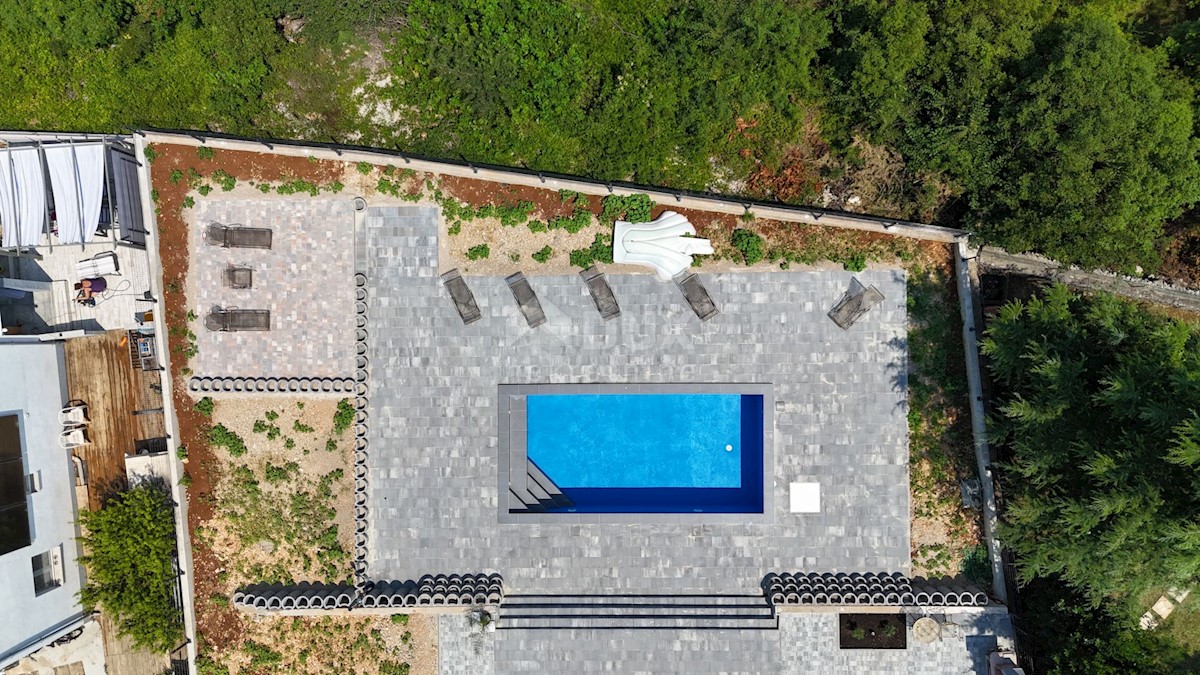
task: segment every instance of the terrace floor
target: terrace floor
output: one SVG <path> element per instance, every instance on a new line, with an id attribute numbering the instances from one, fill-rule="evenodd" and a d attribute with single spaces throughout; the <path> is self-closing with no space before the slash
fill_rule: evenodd
<path id="1" fill-rule="evenodd" d="M 226 377 L 348 377 L 354 369 L 353 210 L 352 199 L 316 199 L 264 196 L 260 198 L 214 197 L 198 200 L 194 209 L 184 209 L 190 230 L 189 300 L 198 319 L 191 324 L 198 353 L 188 361 L 197 376 Z M 273 232 L 272 250 L 228 249 L 205 244 L 202 231 L 212 222 L 270 228 Z M 211 332 L 204 328 L 204 317 L 213 306 L 271 310 L 271 330 L 259 332 Z M 224 285 L 223 274 L 229 265 L 246 265 L 253 269 L 253 288 L 237 291 Z"/>
<path id="2" fill-rule="evenodd" d="M 144 301 L 144 294 L 150 290 L 149 259 L 145 249 L 126 245 L 114 245 L 111 240 L 98 239 L 89 244 L 55 245 L 52 250 L 45 246 L 37 248 L 43 259 L 38 260 L 26 257 L 0 256 L 1 277 L 41 283 L 42 287 L 17 300 L 4 300 L 0 312 L 5 327 L 19 327 L 22 333 L 31 334 L 80 329 L 92 330 L 133 329 L 139 327 L 135 314 L 156 309 L 157 304 Z M 86 307 L 75 302 L 74 284 L 80 280 L 76 266 L 81 260 L 111 254 L 117 256 L 118 274 L 106 276 L 108 289 L 96 298 L 95 307 Z"/>
<path id="3" fill-rule="evenodd" d="M 164 422 L 160 372 L 133 368 L 129 346 L 120 342 L 127 336 L 126 331 L 113 330 L 100 335 L 71 339 L 64 343 L 67 378 L 67 393 L 71 400 L 81 400 L 88 405 L 89 423 L 85 429 L 89 443 L 71 451 L 86 462 L 88 475 L 88 507 L 94 510 L 100 508 L 100 501 L 109 487 L 123 484 L 126 479 L 125 456 L 134 454 L 140 441 L 166 438 Z"/>
<path id="4" fill-rule="evenodd" d="M 753 593 L 769 571 L 910 571 L 909 548 L 905 276 L 901 270 L 872 270 L 855 275 L 866 285 L 875 284 L 887 299 L 846 332 L 824 315 L 846 289 L 852 274 L 838 271 L 700 274 L 722 313 L 702 325 L 685 304 L 678 289 L 647 274 L 608 276 L 623 313 L 615 322 L 602 322 L 578 276 L 537 276 L 530 279 L 550 321 L 538 329 L 528 329 L 502 277 L 467 277 L 484 319 L 464 327 L 437 278 L 438 210 L 428 207 L 371 208 L 358 241 L 359 266 L 368 276 L 370 386 L 369 575 L 376 579 L 411 579 L 430 572 L 501 572 L 511 592 Z M 561 524 L 499 524 L 497 484 L 497 385 L 501 383 L 594 383 L 716 382 L 773 383 L 775 400 L 773 522 L 692 524 L 606 524 L 598 514 L 564 516 Z M 808 481 L 822 485 L 822 513 L 788 513 L 788 483 Z"/>

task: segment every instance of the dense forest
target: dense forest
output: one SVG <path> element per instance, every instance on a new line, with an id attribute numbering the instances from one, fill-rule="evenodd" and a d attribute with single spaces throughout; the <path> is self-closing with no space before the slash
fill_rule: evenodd
<path id="1" fill-rule="evenodd" d="M 1165 239 L 1200 237 L 1188 208 L 1200 198 L 1194 82 L 1200 69 L 1200 4 L 1195 0 L 752 0 L 636 0 L 3 0 L 0 15 L 0 127 L 108 131 L 139 125 L 379 145 L 420 153 L 694 189 L 711 189 L 791 202 L 850 208 L 971 229 L 982 243 L 1042 252 L 1065 261 L 1128 271 L 1159 269 L 1165 251 L 1187 258 L 1196 254 Z"/>
<path id="2" fill-rule="evenodd" d="M 1137 619 L 1166 588 L 1192 588 L 1200 574 L 1200 459 L 1200 330 L 1197 325 L 1156 315 L 1131 302 L 1103 294 L 1083 298 L 1055 285 L 1041 297 L 1005 306 L 989 326 L 983 346 L 999 396 L 990 427 L 991 441 L 1011 455 L 1000 472 L 1007 503 L 999 538 L 1016 554 L 1029 628 L 1056 672 L 1171 672 L 1199 666 L 1194 638 L 1180 645 L 1170 632 L 1137 629 Z M 1190 614 L 1186 631 L 1199 639 Z"/>

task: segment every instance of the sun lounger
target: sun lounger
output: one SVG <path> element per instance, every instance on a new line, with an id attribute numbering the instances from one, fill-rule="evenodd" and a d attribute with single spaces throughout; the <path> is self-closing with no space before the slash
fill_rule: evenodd
<path id="1" fill-rule="evenodd" d="M 116 253 L 110 251 L 101 253 L 84 260 L 78 261 L 76 265 L 78 279 L 87 279 L 118 274 L 118 262 Z"/>
<path id="2" fill-rule="evenodd" d="M 852 278 L 849 288 L 828 313 L 829 318 L 844 330 L 848 329 L 872 308 L 882 302 L 885 298 L 881 292 L 874 286 L 864 288 L 856 278 Z"/>
<path id="3" fill-rule="evenodd" d="M 205 231 L 205 241 L 210 245 L 226 248 L 245 248 L 272 249 L 272 230 L 268 228 L 249 228 L 238 225 L 229 226 L 218 223 L 211 223 Z"/>
<path id="4" fill-rule="evenodd" d="M 255 331 L 270 331 L 270 311 L 233 308 L 222 309 L 218 307 L 206 316 L 205 323 L 206 328 L 211 331 L 228 332 Z"/>
<path id="5" fill-rule="evenodd" d="M 537 297 L 523 273 L 518 272 L 505 279 L 516 301 L 530 328 L 535 328 L 545 323 L 547 319 Z"/>
<path id="6" fill-rule="evenodd" d="M 464 324 L 468 325 L 477 321 L 481 318 L 481 313 L 472 292 L 456 268 L 442 275 L 441 280 L 449 293 Z"/>
<path id="7" fill-rule="evenodd" d="M 688 270 L 675 277 L 676 284 L 680 289 L 690 306 L 701 321 L 707 321 L 720 313 L 713 300 L 697 275 Z"/>
<path id="8" fill-rule="evenodd" d="M 619 305 L 603 273 L 593 266 L 579 273 L 586 284 L 592 299 L 602 317 L 606 321 L 619 317 L 621 313 Z"/>

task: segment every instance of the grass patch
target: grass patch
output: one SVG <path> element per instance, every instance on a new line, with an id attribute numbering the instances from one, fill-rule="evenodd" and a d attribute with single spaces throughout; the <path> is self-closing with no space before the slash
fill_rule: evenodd
<path id="1" fill-rule="evenodd" d="M 266 541 L 274 545 L 274 562 L 270 567 L 248 566 L 238 559 L 234 563 L 245 577 L 266 581 L 294 582 L 290 570 L 299 570 L 307 579 L 316 576 L 331 584 L 350 577 L 349 555 L 339 542 L 332 499 L 344 480 L 344 472 L 339 468 L 316 480 L 299 474 L 298 464 L 290 462 L 282 466 L 268 464 L 264 475 L 259 476 L 247 465 L 234 466 L 220 481 L 216 502 L 217 511 L 230 523 L 232 533 L 244 547 Z M 263 482 L 272 486 L 288 481 L 286 489 L 264 489 Z"/>

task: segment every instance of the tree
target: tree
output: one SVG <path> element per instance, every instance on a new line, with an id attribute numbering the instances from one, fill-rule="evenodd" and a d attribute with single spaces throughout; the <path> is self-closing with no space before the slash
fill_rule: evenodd
<path id="1" fill-rule="evenodd" d="M 997 106 L 996 134 L 1003 140 L 993 160 L 995 169 L 986 182 L 971 186 L 972 222 L 986 240 L 1016 251 L 1037 250 L 1065 262 L 1130 271 L 1137 265 L 1157 266 L 1156 247 L 1163 235 L 1163 224 L 1200 198 L 1200 167 L 1197 163 L 1198 141 L 1192 137 L 1192 89 L 1168 70 L 1163 55 L 1135 45 L 1111 18 L 1086 10 L 1045 30 L 1033 55 L 1017 66 L 1014 85 Z"/>
<path id="2" fill-rule="evenodd" d="M 1200 577 L 1200 392 L 1200 334 L 1195 326 L 1146 312 L 1130 302 L 1102 294 L 1084 298 L 1056 285 L 1041 298 L 1006 306 L 989 328 L 982 347 L 1001 393 L 990 423 L 993 440 L 1013 452 L 1003 486 L 1008 501 L 1000 532 L 1002 542 L 1016 553 L 1020 580 L 1025 584 L 1036 578 L 1058 576 L 1094 604 L 1132 598 L 1148 588 L 1193 585 Z"/>
<path id="3" fill-rule="evenodd" d="M 82 605 L 90 610 L 100 607 L 114 618 L 122 635 L 128 635 L 138 646 L 159 651 L 168 651 L 178 646 L 183 637 L 182 615 L 175 602 L 176 569 L 175 560 L 176 549 L 173 510 L 169 494 L 160 485 L 144 484 L 111 497 L 99 511 L 80 511 L 80 521 L 85 533 L 81 539 L 86 553 L 80 560 L 88 566 L 87 584 L 80 593 Z"/>

